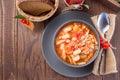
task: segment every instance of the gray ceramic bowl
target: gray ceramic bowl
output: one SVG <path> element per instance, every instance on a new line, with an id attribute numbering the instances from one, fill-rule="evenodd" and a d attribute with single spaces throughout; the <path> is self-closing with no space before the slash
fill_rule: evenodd
<path id="1" fill-rule="evenodd" d="M 63 26 L 69 23 L 76 22 L 81 22 L 87 24 L 88 26 L 94 33 L 98 43 L 98 49 L 95 53 L 94 55 L 86 64 L 82 65 L 73 65 L 66 62 L 61 59 L 57 53 L 55 49 L 55 44 L 52 45 L 54 45 L 54 49 L 56 53 L 55 54 L 56 56 L 61 62 L 70 67 L 74 67 L 77 68 L 86 66 L 93 62 L 96 58 L 98 54 L 100 47 L 100 42 L 99 35 L 97 31 L 93 25 L 89 24 L 90 23 L 83 20 L 69 20 L 60 26 L 59 27 L 56 31 L 54 37 L 53 36 L 55 42 L 56 35 L 57 37 L 57 32 L 58 34 L 59 30 L 62 30 L 60 29 L 64 27 Z"/>
<path id="2" fill-rule="evenodd" d="M 91 25 L 91 30 L 92 28 L 94 32 L 95 30 L 97 41 L 98 39 L 98 44 L 99 42 L 99 37 L 98 33 L 94 27 L 94 26 L 90 18 L 91 16 L 92 15 L 83 12 L 77 11 L 67 11 L 63 13 L 62 13 L 56 17 L 51 21 L 49 23 L 46 27 L 46 29 L 44 31 L 41 42 L 41 47 L 43 56 L 49 66 L 55 71 L 60 74 L 64 76 L 71 77 L 81 77 L 86 76 L 92 73 L 93 65 L 94 65 L 93 62 L 97 55 L 98 55 L 99 49 L 96 53 L 94 57 L 94 59 L 90 60 L 92 61 L 87 64 L 82 66 L 77 66 L 77 69 L 76 66 L 74 66 L 64 63 L 56 54 L 54 47 L 54 39 L 57 33 L 62 26 L 70 22 L 77 21 L 83 22 L 82 21 L 90 25 Z M 99 45 L 98 45 L 99 47 L 101 46 Z"/>

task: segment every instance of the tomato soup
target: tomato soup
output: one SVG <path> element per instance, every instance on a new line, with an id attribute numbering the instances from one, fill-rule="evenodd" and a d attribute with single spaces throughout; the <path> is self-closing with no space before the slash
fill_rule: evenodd
<path id="1" fill-rule="evenodd" d="M 91 30 L 87 24 L 80 22 L 72 22 L 68 24 L 65 25 L 65 27 L 64 25 L 62 29 L 60 29 L 55 38 L 55 47 L 57 55 L 63 60 L 68 63 L 74 65 L 81 65 L 85 64 L 93 57 L 95 53 L 98 48 L 98 43 L 95 36 L 93 31 Z"/>

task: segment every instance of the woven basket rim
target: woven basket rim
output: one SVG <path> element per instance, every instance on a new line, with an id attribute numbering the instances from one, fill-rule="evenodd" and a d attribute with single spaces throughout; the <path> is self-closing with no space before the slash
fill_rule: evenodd
<path id="1" fill-rule="evenodd" d="M 55 0 L 55 5 L 54 3 L 55 8 L 53 9 L 47 14 L 43 16 L 35 16 L 28 14 L 24 12 L 22 12 L 24 11 L 20 9 L 18 5 L 19 5 L 19 1 L 17 0 L 16 2 L 16 6 L 19 13 L 25 17 L 27 19 L 31 21 L 38 22 L 40 22 L 48 19 L 49 18 L 56 12 L 59 5 L 59 0 Z"/>

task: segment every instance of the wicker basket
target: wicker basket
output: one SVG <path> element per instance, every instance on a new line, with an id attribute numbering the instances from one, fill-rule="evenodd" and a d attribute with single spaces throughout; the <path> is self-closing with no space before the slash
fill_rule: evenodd
<path id="1" fill-rule="evenodd" d="M 22 12 L 24 11 L 20 9 L 18 5 L 19 5 L 19 0 L 16 1 L 16 6 L 19 13 L 25 17 L 27 19 L 31 21 L 38 22 L 40 22 L 46 20 L 52 16 L 56 11 L 59 5 L 59 0 L 55 0 L 55 5 L 54 3 L 55 8 L 56 9 L 52 10 L 47 14 L 43 16 L 33 16 L 24 12 Z"/>

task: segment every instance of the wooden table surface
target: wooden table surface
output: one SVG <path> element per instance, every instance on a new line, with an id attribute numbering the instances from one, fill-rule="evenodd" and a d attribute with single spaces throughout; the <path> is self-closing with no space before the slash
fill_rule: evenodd
<path id="1" fill-rule="evenodd" d="M 116 13 L 110 9 L 106 7 L 96 0 L 86 0 L 86 5 L 87 3 L 90 7 L 90 9 L 85 11 L 93 15 L 100 14 L 100 12 L 104 11 L 112 13 L 114 13 L 117 15 L 116 24 L 116 29 L 113 38 L 111 42 L 113 46 L 118 47 L 116 48 L 118 49 L 114 50 L 117 62 L 118 73 L 114 74 L 107 75 L 103 76 L 96 76 L 92 74 L 88 76 L 81 78 L 70 78 L 62 76 L 57 73 L 50 68 L 46 63 L 46 62 L 43 57 L 41 50 L 41 45 L 40 47 L 41 41 L 41 37 L 45 27 L 47 23 L 51 20 L 56 16 L 61 13 L 61 12 L 65 6 L 63 0 L 60 0 L 60 4 L 59 8 L 54 16 L 48 20 L 40 23 L 35 23 L 35 27 L 36 25 L 34 32 L 32 32 L 21 24 L 19 21 L 15 19 L 12 17 L 18 14 L 15 4 L 16 0 L 0 0 L 0 80 L 120 80 L 120 39 L 119 34 L 120 36 L 120 13 Z"/>

